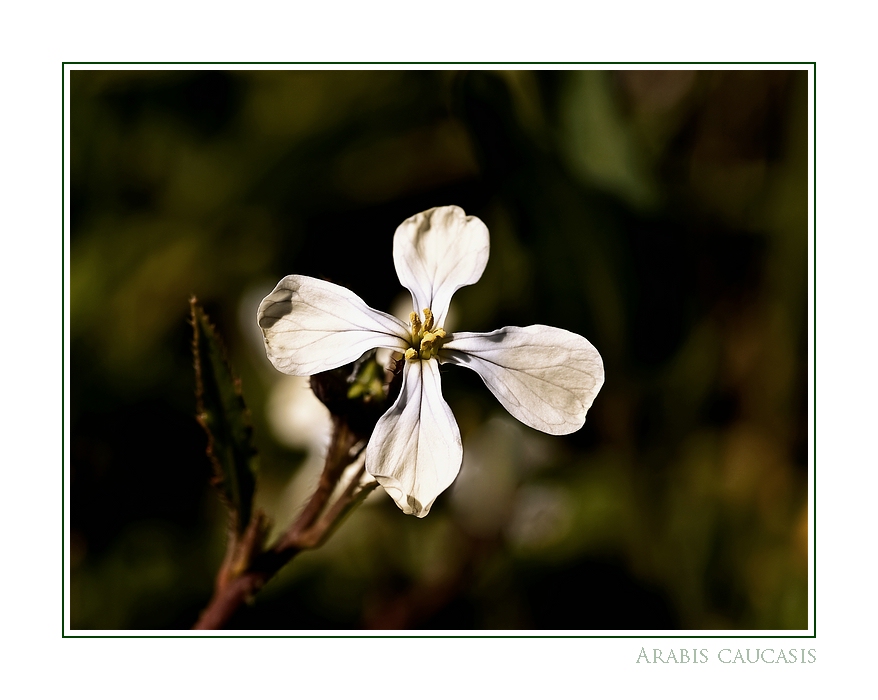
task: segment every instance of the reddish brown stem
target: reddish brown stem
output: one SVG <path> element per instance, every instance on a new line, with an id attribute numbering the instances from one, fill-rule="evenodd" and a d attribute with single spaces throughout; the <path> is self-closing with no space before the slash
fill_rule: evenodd
<path id="1" fill-rule="evenodd" d="M 234 552 L 240 546 L 233 537 L 229 543 L 231 555 L 227 555 L 222 574 L 218 578 L 214 595 L 192 629 L 199 630 L 223 629 L 240 605 L 252 598 L 279 570 L 301 551 L 319 546 L 350 510 L 358 504 L 377 484 L 370 484 L 357 490 L 364 469 L 359 470 L 334 503 L 327 510 L 327 505 L 344 471 L 356 456 L 351 453 L 358 440 L 343 420 L 334 418 L 334 430 L 324 469 L 314 493 L 299 516 L 271 549 L 253 556 L 253 551 Z M 242 562 L 242 571 L 225 571 L 234 567 L 235 560 Z M 251 548 L 256 546 L 254 537 L 250 542 Z M 254 523 L 253 527 L 258 528 L 260 523 Z"/>
<path id="2" fill-rule="evenodd" d="M 274 549 L 281 551 L 295 546 L 305 532 L 311 528 L 325 508 L 344 470 L 352 461 L 351 452 L 358 440 L 345 421 L 333 415 L 333 433 L 324 468 L 314 493 L 299 516 L 278 542 Z"/>

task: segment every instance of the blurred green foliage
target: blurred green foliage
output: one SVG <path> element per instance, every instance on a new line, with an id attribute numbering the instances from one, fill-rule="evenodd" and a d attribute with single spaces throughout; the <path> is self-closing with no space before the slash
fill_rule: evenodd
<path id="1" fill-rule="evenodd" d="M 70 96 L 71 620 L 73 629 L 188 629 L 209 597 L 223 551 L 226 515 L 209 483 L 211 471 L 195 409 L 188 298 L 195 293 L 223 336 L 253 418 L 261 470 L 257 501 L 282 528 L 299 503 L 288 503 L 291 479 L 309 482 L 307 449 L 280 439 L 267 411 L 283 380 L 265 358 L 255 320 L 258 302 L 286 273 L 313 275 L 348 286 L 376 308 L 390 310 L 400 290 L 390 257 L 393 231 L 405 218 L 435 205 L 456 204 L 485 221 L 491 233 L 491 259 L 481 282 L 455 295 L 455 327 L 472 331 L 542 322 L 587 336 L 603 354 L 607 379 L 581 432 L 551 439 L 508 418 L 476 376 L 458 368 L 443 369 L 443 390 L 460 423 L 466 457 L 461 476 L 423 521 L 403 516 L 379 489 L 322 548 L 299 556 L 233 623 L 239 629 L 800 629 L 807 626 L 807 75 L 805 71 L 471 71 L 365 70 L 73 71 Z"/>

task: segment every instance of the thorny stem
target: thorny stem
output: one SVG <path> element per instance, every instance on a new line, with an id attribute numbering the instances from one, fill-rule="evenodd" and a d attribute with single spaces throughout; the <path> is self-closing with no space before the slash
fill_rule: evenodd
<path id="1" fill-rule="evenodd" d="M 361 465 L 333 504 L 327 505 L 345 469 L 351 465 L 363 448 L 357 446 L 359 440 L 342 419 L 333 416 L 333 434 L 323 471 L 314 493 L 298 517 L 272 548 L 252 556 L 259 545 L 259 532 L 264 526 L 263 516 L 256 513 L 240 543 L 230 541 L 229 552 L 219 574 L 213 596 L 194 626 L 193 630 L 211 630 L 222 629 L 242 603 L 250 600 L 285 565 L 302 550 L 319 547 L 351 511 L 377 486 L 377 482 L 360 484 L 365 471 Z M 236 561 L 243 564 L 241 572 L 235 571 Z"/>

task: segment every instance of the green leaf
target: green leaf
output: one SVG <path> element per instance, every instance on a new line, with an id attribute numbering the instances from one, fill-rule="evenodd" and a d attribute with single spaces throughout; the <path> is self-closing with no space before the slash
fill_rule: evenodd
<path id="1" fill-rule="evenodd" d="M 239 535 L 244 532 L 251 518 L 255 488 L 256 462 L 256 451 L 252 443 L 252 423 L 242 395 L 240 380 L 234 376 L 218 333 L 195 298 L 190 299 L 193 330 L 193 349 L 196 379 L 197 420 L 208 434 L 207 454 L 214 469 L 213 482 L 230 511 L 233 530 Z"/>

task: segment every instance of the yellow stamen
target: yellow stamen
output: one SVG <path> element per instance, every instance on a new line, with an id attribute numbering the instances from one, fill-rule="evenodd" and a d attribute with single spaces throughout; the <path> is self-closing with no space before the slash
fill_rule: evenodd
<path id="1" fill-rule="evenodd" d="M 432 327 L 436 321 L 430 308 L 424 308 L 423 313 L 423 323 L 417 312 L 411 312 L 410 316 L 411 334 L 411 347 L 405 351 L 405 360 L 430 360 L 438 354 L 440 341 L 446 337 L 445 329 Z"/>

